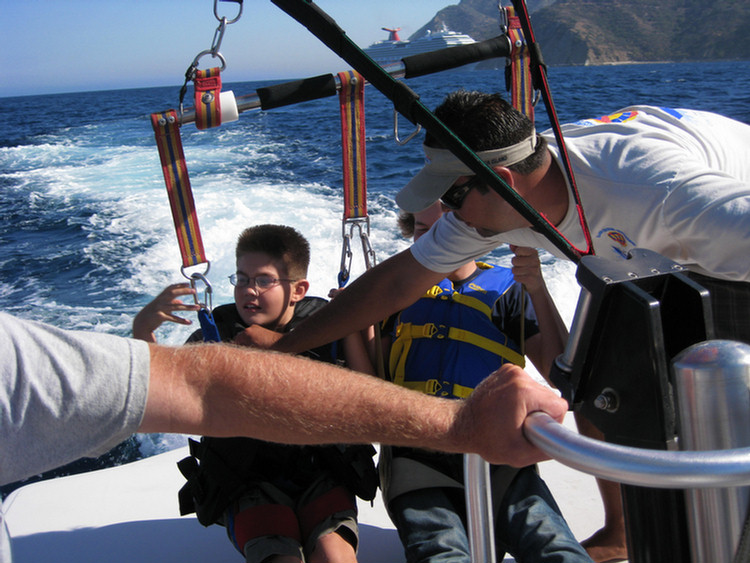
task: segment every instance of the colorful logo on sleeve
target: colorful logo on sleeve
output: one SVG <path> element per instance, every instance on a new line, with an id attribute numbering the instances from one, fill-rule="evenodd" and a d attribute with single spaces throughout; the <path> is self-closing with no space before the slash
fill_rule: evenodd
<path id="1" fill-rule="evenodd" d="M 606 239 L 609 241 L 611 249 L 618 255 L 623 258 L 627 258 L 629 250 L 635 247 L 635 243 L 620 230 L 612 228 L 604 228 L 598 232 L 596 238 L 601 239 Z"/>
<path id="2" fill-rule="evenodd" d="M 592 126 L 603 123 L 624 123 L 633 120 L 638 116 L 638 112 L 634 110 L 635 111 L 618 112 L 610 115 L 597 118 L 590 118 L 577 121 L 575 124 L 581 126 Z"/>
<path id="3" fill-rule="evenodd" d="M 636 118 L 639 112 L 635 111 L 628 111 L 626 112 L 620 112 L 612 114 L 607 116 L 603 116 L 599 118 L 594 120 L 603 123 L 624 123 L 632 120 Z"/>

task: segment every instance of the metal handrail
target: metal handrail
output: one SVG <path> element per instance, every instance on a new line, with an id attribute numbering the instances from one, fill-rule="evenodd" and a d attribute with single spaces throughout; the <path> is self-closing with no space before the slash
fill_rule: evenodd
<path id="1" fill-rule="evenodd" d="M 494 539 L 494 528 L 491 495 L 491 485 L 489 464 L 477 454 L 464 454 L 464 474 L 467 515 L 467 528 L 472 562 L 496 562 L 496 551 Z"/>
<path id="2" fill-rule="evenodd" d="M 750 484 L 750 448 L 706 451 L 671 451 L 643 449 L 616 445 L 588 438 L 568 429 L 543 412 L 529 414 L 524 423 L 524 433 L 531 442 L 549 456 L 570 467 L 601 478 L 622 483 L 647 487 L 685 489 L 742 486 Z"/>

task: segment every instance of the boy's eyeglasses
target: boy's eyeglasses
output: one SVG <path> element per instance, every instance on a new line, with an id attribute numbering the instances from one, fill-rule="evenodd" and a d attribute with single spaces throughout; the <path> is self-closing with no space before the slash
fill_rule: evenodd
<path id="1" fill-rule="evenodd" d="M 463 183 L 463 184 L 451 186 L 443 195 L 440 199 L 440 202 L 449 209 L 454 211 L 460 209 L 466 197 L 470 190 L 478 185 L 480 180 L 476 175 L 474 177 Z"/>
<path id="2" fill-rule="evenodd" d="M 298 280 L 290 279 L 282 279 L 276 278 L 266 275 L 261 275 L 254 277 L 248 277 L 242 274 L 233 274 L 229 276 L 229 280 L 232 285 L 241 288 L 251 286 L 258 290 L 265 291 L 277 285 L 281 282 L 286 281 L 293 282 Z"/>

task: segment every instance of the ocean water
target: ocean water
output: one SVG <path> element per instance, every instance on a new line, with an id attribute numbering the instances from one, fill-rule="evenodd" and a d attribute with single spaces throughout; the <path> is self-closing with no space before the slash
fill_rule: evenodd
<path id="1" fill-rule="evenodd" d="M 93 330 L 128 336 L 134 314 L 168 284 L 182 281 L 181 262 L 149 118 L 150 113 L 178 105 L 178 87 L 77 93 L 2 99 L 0 115 L 0 306 L 5 312 L 67 328 Z M 292 224 L 309 239 L 312 247 L 311 294 L 325 296 L 335 284 L 340 263 L 342 211 L 340 137 L 337 97 L 333 97 L 274 110 L 246 112 L 238 121 L 213 130 L 199 131 L 192 125 L 183 126 L 182 136 L 214 290 L 214 305 L 233 300 L 227 276 L 234 271 L 234 242 L 245 227 L 261 223 Z M 607 114 L 633 103 L 711 110 L 750 124 L 750 61 L 550 68 L 548 77 L 560 122 Z M 394 194 L 422 165 L 421 136 L 402 147 L 393 142 L 392 105 L 373 88 L 366 89 L 368 197 L 372 243 L 379 261 L 409 246 L 397 232 Z M 430 108 L 436 106 L 445 94 L 457 88 L 504 91 L 503 73 L 496 71 L 449 71 L 407 82 Z M 570 322 L 577 297 L 573 265 L 544 254 L 545 276 L 564 318 Z M 141 435 L 101 463 L 149 455 L 186 443 L 183 436 Z M 163 343 L 181 344 L 194 328 L 170 325 L 160 328 L 159 337 Z M 238 95 L 248 94 L 267 82 L 224 84 Z M 364 271 L 364 259 L 355 245 L 353 276 Z M 489 258 L 502 264 L 509 262 L 508 251 L 499 248 Z M 538 128 L 546 129 L 548 122 L 542 104 L 537 109 Z M 400 121 L 401 137 L 412 127 L 403 117 Z"/>

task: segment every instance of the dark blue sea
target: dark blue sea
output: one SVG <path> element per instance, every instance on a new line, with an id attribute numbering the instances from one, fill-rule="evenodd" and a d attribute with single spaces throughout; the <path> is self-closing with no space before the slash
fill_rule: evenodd
<path id="1" fill-rule="evenodd" d="M 91 330 L 129 336 L 132 316 L 167 284 L 182 280 L 179 254 L 149 117 L 152 112 L 178 106 L 177 87 L 91 92 L 1 99 L 0 111 L 0 306 L 5 312 L 67 328 Z M 325 296 L 335 284 L 340 262 L 342 213 L 340 135 L 337 98 L 333 97 L 275 110 L 245 112 L 238 121 L 214 130 L 199 131 L 191 125 L 183 127 L 182 135 L 206 252 L 211 262 L 209 277 L 214 286 L 214 304 L 230 302 L 233 295 L 227 277 L 234 269 L 234 241 L 241 230 L 257 223 L 283 223 L 295 226 L 310 240 L 312 248 L 311 294 Z M 549 68 L 548 77 L 560 122 L 609 114 L 630 104 L 646 104 L 709 110 L 750 124 L 750 61 Z M 394 195 L 422 163 L 421 135 L 404 147 L 394 143 L 392 105 L 371 87 L 366 92 L 368 185 L 373 245 L 379 261 L 408 246 L 397 233 Z M 502 71 L 451 71 L 407 82 L 431 109 L 453 89 L 505 90 Z M 577 295 L 572 266 L 545 255 L 545 276 L 566 321 L 571 318 Z M 94 465 L 111 464 L 185 445 L 185 436 L 139 435 Z M 173 325 L 161 329 L 162 342 L 181 344 L 193 328 Z M 240 97 L 268 83 L 224 84 Z M 542 103 L 536 108 L 539 130 L 549 127 Z M 364 270 L 362 255 L 355 250 L 354 275 Z M 500 248 L 492 258 L 502 264 L 508 254 Z M 399 122 L 402 136 L 412 126 L 403 119 Z M 76 468 L 90 468 L 91 462 L 81 463 Z"/>

